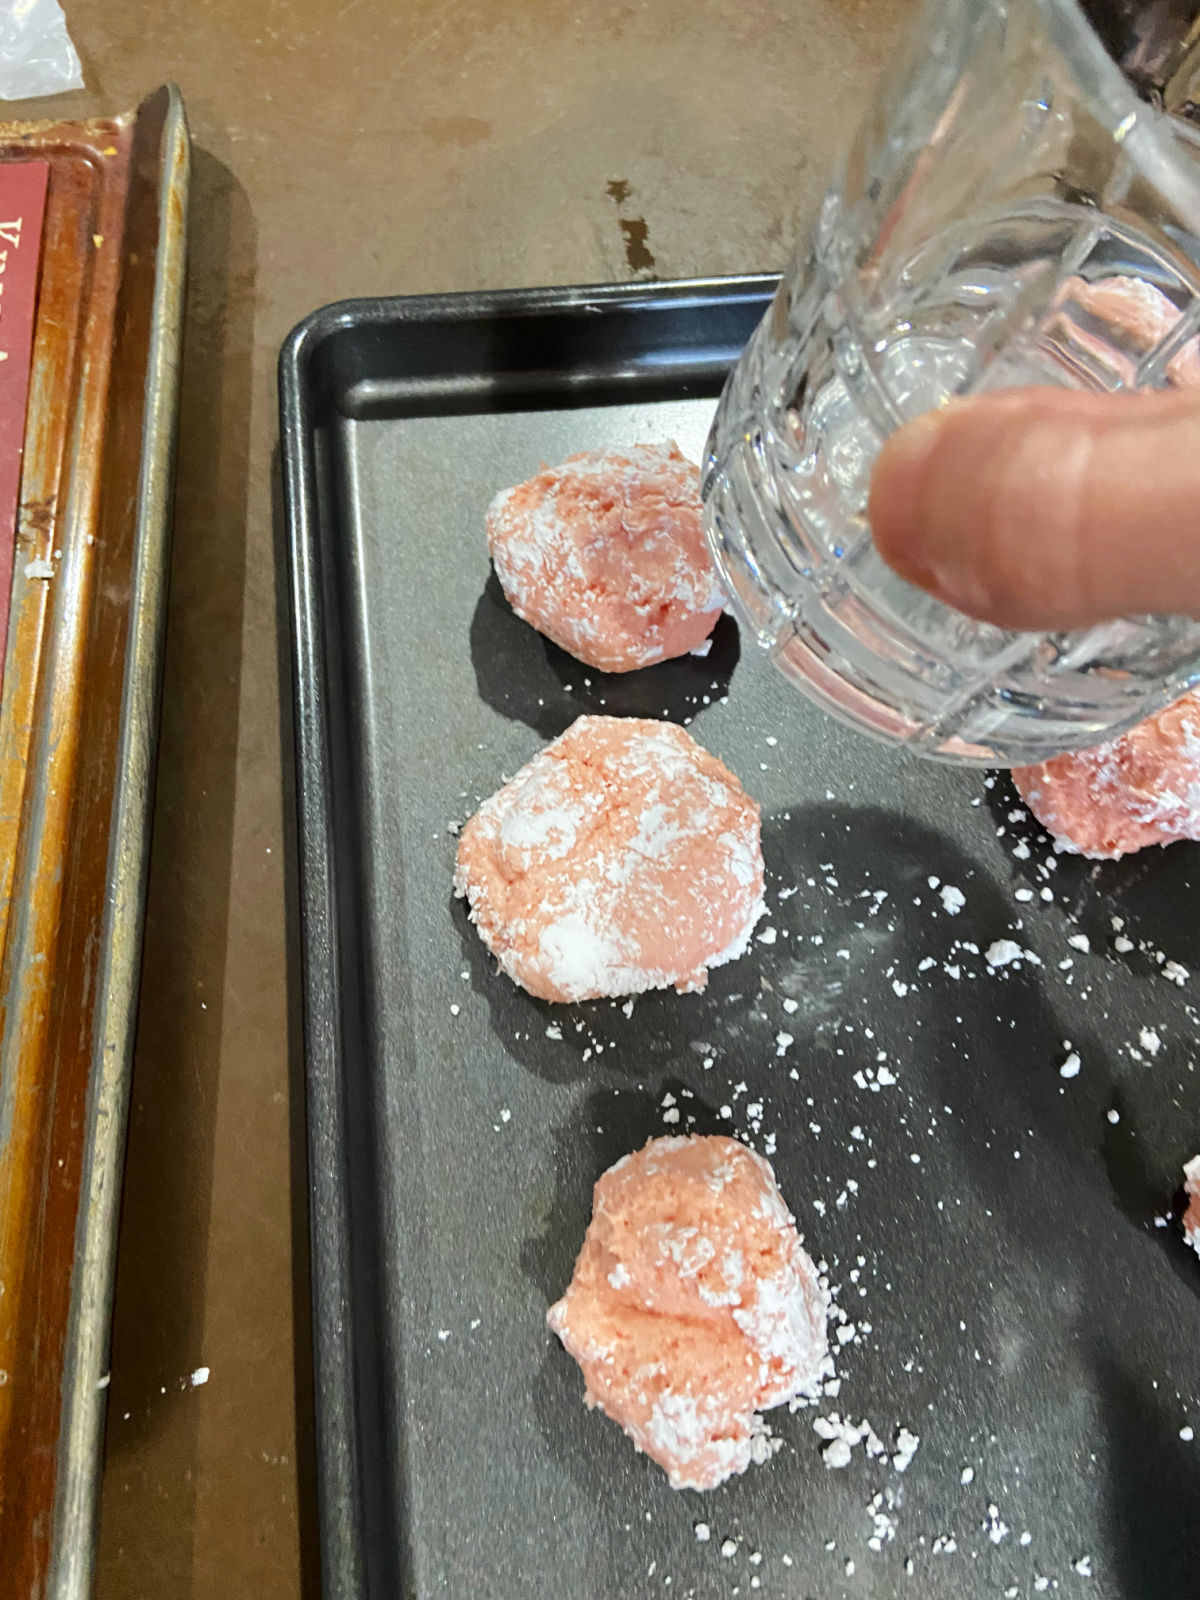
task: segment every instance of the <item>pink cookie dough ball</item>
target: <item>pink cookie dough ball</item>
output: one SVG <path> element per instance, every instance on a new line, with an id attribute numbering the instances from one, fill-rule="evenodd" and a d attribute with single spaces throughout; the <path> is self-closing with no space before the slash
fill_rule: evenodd
<path id="1" fill-rule="evenodd" d="M 1193 691 L 1112 741 L 1091 749 L 1064 754 L 1039 765 L 1014 770 L 1013 778 L 1026 803 L 1062 849 L 1094 858 L 1115 858 L 1150 845 L 1200 838 L 1200 692 Z"/>
<path id="2" fill-rule="evenodd" d="M 526 765 L 470 818 L 460 838 L 454 884 L 481 936 L 505 973 L 529 992 L 546 1000 L 569 1002 L 673 986 L 682 992 L 704 989 L 709 970 L 741 955 L 764 908 L 759 809 L 730 771 L 676 724 L 586 715 Z"/>
<path id="3" fill-rule="evenodd" d="M 814 1391 L 827 1369 L 827 1298 L 767 1162 L 730 1137 L 657 1138 L 610 1168 L 595 1185 L 592 1218 L 568 1290 L 548 1312 L 548 1323 L 583 1370 L 586 1404 L 599 1407 L 666 1471 L 674 1488 L 710 1489 L 774 1453 L 760 1411 Z"/>
<path id="4" fill-rule="evenodd" d="M 673 445 L 642 444 L 623 452 L 588 452 L 570 457 L 561 467 L 546 468 L 525 483 L 498 493 L 486 513 L 489 549 L 502 589 L 516 613 L 571 655 L 600 670 L 619 674 L 686 654 L 705 643 L 725 603 L 704 539 L 697 468 Z"/>

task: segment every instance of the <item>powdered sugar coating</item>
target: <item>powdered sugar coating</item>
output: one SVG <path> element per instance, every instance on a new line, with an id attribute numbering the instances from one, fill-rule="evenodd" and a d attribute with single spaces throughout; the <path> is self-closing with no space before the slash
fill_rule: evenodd
<path id="1" fill-rule="evenodd" d="M 587 1405 L 601 1407 L 664 1469 L 674 1488 L 709 1489 L 765 1457 L 761 1411 L 816 1390 L 827 1353 L 827 1300 L 767 1162 L 731 1138 L 693 1136 L 658 1138 L 605 1172 L 595 1187 L 593 1215 L 569 1288 L 546 1319 L 584 1371 Z"/>
<path id="2" fill-rule="evenodd" d="M 703 536 L 698 469 L 673 445 L 636 445 L 626 452 L 587 452 L 497 495 L 486 512 L 489 549 L 503 590 L 517 614 L 581 661 L 607 672 L 624 672 L 683 655 L 705 643 L 725 603 Z"/>
<path id="3" fill-rule="evenodd" d="M 1185 1192 L 1188 1198 L 1188 1204 L 1183 1220 L 1184 1233 L 1187 1240 L 1200 1256 L 1200 1156 L 1196 1156 L 1184 1166 Z"/>
<path id="4" fill-rule="evenodd" d="M 1037 766 L 1015 769 L 1013 779 L 1036 818 L 1054 835 L 1059 848 L 1094 858 L 1115 858 L 1153 844 L 1200 838 L 1200 691 L 1191 691 L 1167 708 L 1113 740 L 1089 750 L 1067 753 Z"/>
<path id="5" fill-rule="evenodd" d="M 461 833 L 454 884 L 456 893 L 469 899 L 471 917 L 504 973 L 542 999 L 567 1002 L 673 986 L 683 992 L 703 989 L 709 969 L 741 955 L 764 906 L 759 810 L 727 768 L 675 724 L 648 720 L 582 716 L 480 808 Z"/>

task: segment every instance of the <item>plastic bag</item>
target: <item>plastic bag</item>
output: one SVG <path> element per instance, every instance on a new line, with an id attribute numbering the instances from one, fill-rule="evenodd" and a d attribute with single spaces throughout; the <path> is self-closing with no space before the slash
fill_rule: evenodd
<path id="1" fill-rule="evenodd" d="M 83 87 L 80 60 L 68 34 L 65 18 L 57 0 L 0 0 L 0 100 L 17 100 L 52 94 Z"/>

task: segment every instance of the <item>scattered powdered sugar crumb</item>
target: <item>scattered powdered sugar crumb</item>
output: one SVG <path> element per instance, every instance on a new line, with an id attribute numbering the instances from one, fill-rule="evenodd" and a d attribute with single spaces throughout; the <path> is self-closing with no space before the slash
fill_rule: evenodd
<path id="1" fill-rule="evenodd" d="M 772 945 L 776 942 L 777 936 L 777 930 L 772 926 L 768 925 L 756 935 L 757 942 L 767 945 Z"/>
<path id="2" fill-rule="evenodd" d="M 872 1520 L 872 1531 L 867 1540 L 868 1547 L 877 1553 L 881 1552 L 884 1545 L 894 1541 L 897 1528 L 897 1519 L 894 1513 L 897 1503 L 896 1497 L 890 1489 L 875 1494 L 865 1509 Z"/>
<path id="3" fill-rule="evenodd" d="M 54 568 L 52 562 L 44 558 L 39 557 L 27 561 L 24 568 L 24 574 L 27 579 L 35 579 L 48 580 L 54 578 Z"/>
<path id="4" fill-rule="evenodd" d="M 1094 1576 L 1090 1556 L 1081 1556 L 1072 1563 L 1073 1569 L 1079 1576 L 1088 1577 Z"/>
<path id="5" fill-rule="evenodd" d="M 953 885 L 943 884 L 940 889 L 939 893 L 944 910 L 951 915 L 959 915 L 966 903 L 966 899 L 962 890 Z"/>
<path id="6" fill-rule="evenodd" d="M 737 1541 L 732 1538 L 727 1537 L 722 1543 L 720 1547 L 720 1553 L 723 1558 L 730 1559 L 737 1553 L 738 1547 Z"/>
<path id="7" fill-rule="evenodd" d="M 984 953 L 984 959 L 988 966 L 993 969 L 1024 961 L 1040 966 L 1040 960 L 1035 953 L 1023 947 L 1008 937 L 993 942 Z"/>
<path id="8" fill-rule="evenodd" d="M 1179 1429 L 1179 1438 L 1184 1442 L 1188 1443 L 1193 1442 L 1195 1436 L 1193 1428 L 1189 1425 L 1185 1425 Z"/>
<path id="9" fill-rule="evenodd" d="M 711 1531 L 710 1526 L 705 1522 L 701 1521 L 694 1524 L 694 1531 L 695 1537 L 698 1542 L 704 1543 L 709 1541 L 711 1537 Z"/>
<path id="10" fill-rule="evenodd" d="M 1077 933 L 1069 936 L 1067 942 L 1072 948 L 1085 953 L 1089 951 L 1091 947 L 1088 935 L 1081 933 Z"/>
<path id="11" fill-rule="evenodd" d="M 189 1379 L 191 1386 L 195 1387 L 204 1385 L 209 1381 L 210 1375 L 210 1368 L 207 1366 L 198 1366 L 191 1374 Z"/>
<path id="12" fill-rule="evenodd" d="M 987 1519 L 983 1525 L 989 1540 L 994 1545 L 999 1545 L 1011 1530 L 1001 1517 L 998 1506 L 990 1502 L 987 1508 Z"/>
<path id="13" fill-rule="evenodd" d="M 1077 1052 L 1072 1050 L 1060 1066 L 1059 1071 L 1061 1077 L 1068 1079 L 1078 1076 L 1081 1066 L 1081 1061 Z"/>
<path id="14" fill-rule="evenodd" d="M 823 1461 L 827 1468 L 838 1469 L 848 1467 L 852 1458 L 852 1448 L 845 1440 L 839 1438 L 832 1441 L 826 1446 L 822 1453 Z"/>
<path id="15" fill-rule="evenodd" d="M 827 1469 L 842 1470 L 851 1464 L 854 1449 L 861 1443 L 869 1459 L 888 1458 L 888 1450 L 879 1435 L 867 1419 L 853 1423 L 836 1411 L 813 1419 L 813 1430 L 822 1441 L 822 1460 Z M 895 1431 L 895 1449 L 889 1458 L 894 1471 L 904 1473 L 910 1465 L 920 1443 L 919 1436 L 901 1425 Z M 852 1324 L 845 1324 L 837 1329 L 837 1339 L 842 1345 L 856 1338 L 859 1330 Z"/>
<path id="16" fill-rule="evenodd" d="M 1187 984 L 1190 974 L 1187 968 L 1173 960 L 1167 960 L 1162 968 L 1162 974 L 1164 978 L 1173 983 L 1178 987 L 1183 987 Z"/>
<path id="17" fill-rule="evenodd" d="M 817 1416 L 812 1423 L 813 1430 L 823 1442 L 822 1459 L 827 1468 L 836 1470 L 848 1467 L 851 1461 L 853 1448 L 864 1440 L 872 1430 L 865 1419 L 855 1426 L 835 1411 L 827 1416 Z"/>
<path id="18" fill-rule="evenodd" d="M 1139 1041 L 1142 1047 L 1152 1056 L 1156 1056 L 1161 1046 L 1161 1039 L 1157 1031 L 1151 1028 L 1142 1028 L 1139 1034 Z"/>

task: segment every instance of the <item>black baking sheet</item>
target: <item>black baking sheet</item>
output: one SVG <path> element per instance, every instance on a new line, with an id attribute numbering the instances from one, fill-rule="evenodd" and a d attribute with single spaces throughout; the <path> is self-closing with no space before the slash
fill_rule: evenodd
<path id="1" fill-rule="evenodd" d="M 1200 1268 L 1173 1222 L 1182 1162 L 1199 1148 L 1197 846 L 1183 845 L 1102 866 L 1054 854 L 1003 776 L 927 764 L 859 737 L 810 708 L 728 618 L 709 655 L 614 680 L 579 666 L 512 616 L 489 569 L 482 518 L 491 493 L 576 450 L 672 437 L 698 458 L 722 375 L 767 302 L 767 279 L 366 302 L 325 309 L 295 332 L 281 365 L 293 617 L 322 1534 L 327 1595 L 592 1600 L 605 1596 L 953 1597 L 1079 1593 L 1100 1600 L 1160 1600 L 1200 1590 L 1200 1441 L 1198 1330 Z M 674 1492 L 610 1421 L 582 1407 L 580 1374 L 543 1325 L 586 1231 L 592 1182 L 613 1160 L 660 1132 L 668 1093 L 698 1131 L 737 1131 L 767 1150 L 813 1254 L 824 1259 L 856 1333 L 837 1358 L 842 1390 L 818 1409 L 921 1436 L 907 1473 L 856 1450 L 849 1469 L 826 1470 L 808 1411 L 770 1414 L 785 1446 L 774 1461 L 707 1495 Z M 450 890 L 457 827 L 481 799 L 583 711 L 684 719 L 761 801 L 773 939 L 713 976 L 705 995 L 550 1008 L 498 976 Z M 1004 938 L 1040 957 L 990 970 L 983 953 Z M 966 899 L 951 915 L 943 886 Z"/>

